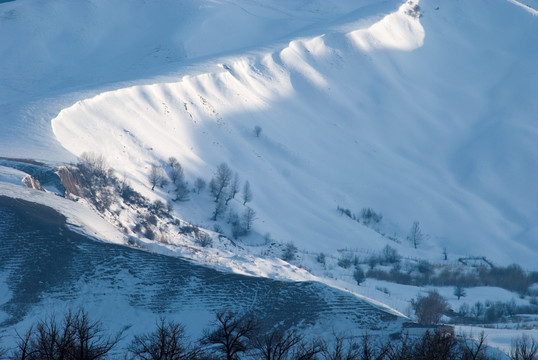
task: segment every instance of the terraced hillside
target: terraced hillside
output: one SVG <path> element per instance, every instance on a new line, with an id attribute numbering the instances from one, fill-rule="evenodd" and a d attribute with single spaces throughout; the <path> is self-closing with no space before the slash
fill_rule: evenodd
<path id="1" fill-rule="evenodd" d="M 402 320 L 348 293 L 338 291 L 315 282 L 286 282 L 221 272 L 177 258 L 159 255 L 122 246 L 91 240 L 66 228 L 63 217 L 48 208 L 23 201 L 0 197 L 0 235 L 2 250 L 0 254 L 0 289 L 5 289 L 0 296 L 0 329 L 11 336 L 13 329 L 21 329 L 37 317 L 62 311 L 78 304 L 99 316 L 113 329 L 132 324 L 130 332 L 145 331 L 149 322 L 160 313 L 179 320 L 197 318 L 189 323 L 194 334 L 207 326 L 214 312 L 225 309 L 242 312 L 252 310 L 268 329 L 274 326 L 310 328 L 322 325 L 357 329 L 357 332 L 378 330 L 397 331 Z"/>

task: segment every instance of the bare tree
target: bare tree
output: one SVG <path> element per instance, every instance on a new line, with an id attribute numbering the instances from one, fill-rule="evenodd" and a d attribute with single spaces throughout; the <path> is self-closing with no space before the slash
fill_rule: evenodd
<path id="1" fill-rule="evenodd" d="M 511 360 L 538 360 L 538 342 L 537 340 L 526 335 L 522 335 L 522 336 L 513 341 L 509 355 Z"/>
<path id="2" fill-rule="evenodd" d="M 213 211 L 212 215 L 211 220 L 216 221 L 220 216 L 226 212 L 227 207 L 224 200 L 223 199 L 219 199 L 219 200 L 215 205 L 214 211 Z"/>
<path id="3" fill-rule="evenodd" d="M 362 336 L 362 344 L 360 351 L 361 351 L 360 360 L 382 360 L 386 357 L 390 350 L 390 344 L 384 344 L 380 343 L 376 344 L 376 342 L 372 341 L 369 335 L 367 333 Z"/>
<path id="4" fill-rule="evenodd" d="M 100 177 L 106 177 L 108 171 L 108 167 L 105 159 L 103 155 L 90 152 L 85 152 L 80 155 L 79 160 L 78 166 L 84 174 L 86 176 L 90 175 Z"/>
<path id="5" fill-rule="evenodd" d="M 155 186 L 159 186 L 163 184 L 164 178 L 164 174 L 162 168 L 154 164 L 152 164 L 148 178 L 149 181 L 152 186 L 151 190 L 153 191 L 155 187 Z"/>
<path id="6" fill-rule="evenodd" d="M 37 323 L 31 345 L 34 349 L 33 353 L 35 354 L 37 359 L 64 359 L 68 357 L 69 351 L 74 348 L 74 335 L 72 318 L 71 318 L 70 314 L 66 316 L 63 324 L 59 323 L 52 315 L 48 320 L 44 320 Z"/>
<path id="7" fill-rule="evenodd" d="M 230 209 L 227 223 L 231 224 L 233 238 L 236 239 L 245 234 L 245 229 L 239 216 L 236 211 Z"/>
<path id="8" fill-rule="evenodd" d="M 247 207 L 242 217 L 244 227 L 246 232 L 250 231 L 251 228 L 253 223 L 256 218 L 256 213 L 252 208 L 248 207 Z"/>
<path id="9" fill-rule="evenodd" d="M 43 359 L 58 360 L 97 360 L 106 358 L 107 354 L 114 348 L 121 338 L 122 331 L 114 336 L 106 336 L 100 322 L 90 320 L 87 313 L 82 309 L 75 313 L 69 311 L 62 322 L 58 322 L 54 317 L 38 322 L 36 326 L 31 328 L 24 336 L 19 336 L 19 340 L 15 351 L 11 358 L 15 360 L 39 360 Z"/>
<path id="10" fill-rule="evenodd" d="M 186 183 L 183 167 L 175 157 L 170 157 L 168 160 L 169 169 L 168 167 L 168 176 L 172 182 L 176 187 L 175 194 L 176 192 L 176 197 L 175 201 L 189 201 L 189 192 L 187 181 Z"/>
<path id="11" fill-rule="evenodd" d="M 421 244 L 423 239 L 423 235 L 418 221 L 414 221 L 407 237 L 408 241 L 410 241 L 413 245 L 415 249 Z"/>
<path id="12" fill-rule="evenodd" d="M 319 340 L 314 340 L 314 341 L 307 343 L 302 342 L 295 348 L 291 357 L 294 360 L 314 360 L 318 359 L 317 355 L 323 350 L 323 343 Z"/>
<path id="13" fill-rule="evenodd" d="M 254 133 L 256 137 L 259 137 L 262 131 L 262 128 L 258 125 L 257 124 L 254 128 Z"/>
<path id="14" fill-rule="evenodd" d="M 258 327 L 257 323 L 254 317 L 247 315 L 242 315 L 229 311 L 225 311 L 217 313 L 215 323 L 216 329 L 212 331 L 206 331 L 203 339 L 203 343 L 209 346 L 215 346 L 218 351 L 225 355 L 227 360 L 237 360 L 239 354 L 244 352 L 249 349 L 248 343 L 253 337 L 257 331 Z"/>
<path id="15" fill-rule="evenodd" d="M 178 185 L 178 183 L 184 183 L 185 181 L 185 177 L 183 168 L 179 162 L 175 157 L 170 157 L 168 161 L 169 167 L 168 173 L 169 173 L 170 180 L 176 185 Z"/>
<path id="16" fill-rule="evenodd" d="M 353 277 L 357 283 L 359 285 L 366 280 L 366 277 L 364 271 L 362 270 L 360 266 L 356 266 L 355 270 L 353 273 Z"/>
<path id="17" fill-rule="evenodd" d="M 115 199 L 115 196 L 112 185 L 116 180 L 113 174 L 113 170 L 108 168 L 105 160 L 103 156 L 95 153 L 83 153 L 80 157 L 77 166 L 78 172 L 77 177 L 78 186 L 71 190 L 75 194 L 83 196 L 94 204 L 99 211 L 104 211 L 109 209 Z"/>
<path id="18" fill-rule="evenodd" d="M 277 330 L 263 336 L 257 337 L 254 339 L 252 345 L 256 351 L 259 359 L 268 360 L 283 360 L 290 359 L 293 353 L 299 351 L 299 346 L 302 345 L 303 337 L 299 335 L 294 331 L 290 331 L 285 333 Z M 296 359 L 296 356 L 292 357 Z"/>
<path id="19" fill-rule="evenodd" d="M 427 325 L 431 325 L 439 323 L 442 316 L 449 308 L 447 301 L 436 291 L 430 291 L 427 296 L 418 296 L 417 299 L 413 299 L 411 303 L 412 306 L 418 319 L 419 323 Z"/>
<path id="20" fill-rule="evenodd" d="M 32 345 L 32 341 L 34 334 L 34 329 L 32 325 L 27 332 L 23 335 L 21 335 L 17 332 L 18 341 L 17 342 L 16 347 L 11 357 L 12 360 L 32 360 L 36 358 L 37 354 L 36 351 L 38 350 Z"/>
<path id="21" fill-rule="evenodd" d="M 411 358 L 415 360 L 429 360 L 433 359 L 440 360 L 455 360 L 460 359 L 458 342 L 453 334 L 437 329 L 432 333 L 428 330 L 414 345 L 412 357 Z"/>
<path id="22" fill-rule="evenodd" d="M 389 360 L 409 360 L 413 359 L 413 343 L 410 339 L 409 333 L 407 331 L 404 335 L 403 333 L 398 343 L 391 342 L 388 349 L 387 356 Z"/>
<path id="23" fill-rule="evenodd" d="M 456 287 L 454 289 L 454 296 L 456 296 L 459 301 L 461 297 L 465 297 L 466 296 L 466 292 L 464 287 L 461 285 L 456 285 Z"/>
<path id="24" fill-rule="evenodd" d="M 188 201 L 190 192 L 188 188 L 188 186 L 186 182 L 182 181 L 178 181 L 175 192 L 176 194 L 176 201 Z"/>
<path id="25" fill-rule="evenodd" d="M 115 347 L 121 338 L 122 332 L 111 337 L 105 335 L 105 332 L 100 322 L 90 320 L 87 312 L 81 309 L 75 314 L 69 312 L 66 316 L 65 324 L 72 323 L 73 331 L 73 342 L 74 346 L 70 352 L 70 359 L 89 360 L 93 360 L 105 358 L 108 353 Z"/>
<path id="26" fill-rule="evenodd" d="M 384 260 L 390 264 L 394 264 L 400 262 L 401 257 L 398 253 L 396 249 L 393 248 L 388 245 L 386 245 L 382 250 L 382 254 L 384 258 Z"/>
<path id="27" fill-rule="evenodd" d="M 462 340 L 460 341 L 461 353 L 461 360 L 487 360 L 487 356 L 486 352 L 487 348 L 486 336 L 483 330 L 476 341 L 472 336 L 467 337 L 462 335 Z"/>
<path id="28" fill-rule="evenodd" d="M 199 177 L 197 177 L 194 183 L 195 188 L 198 194 L 205 188 L 206 184 L 205 180 L 203 178 Z"/>
<path id="29" fill-rule="evenodd" d="M 166 321 L 162 316 L 156 324 L 156 330 L 150 333 L 144 334 L 139 336 L 135 336 L 127 350 L 133 355 L 132 360 L 184 360 L 195 359 L 198 351 L 190 347 L 187 342 L 183 325 L 170 321 Z"/>
<path id="30" fill-rule="evenodd" d="M 479 301 L 474 304 L 470 311 L 474 318 L 479 319 L 484 313 L 484 306 L 482 302 Z"/>
<path id="31" fill-rule="evenodd" d="M 239 191 L 239 186 L 240 182 L 238 173 L 236 171 L 234 175 L 234 176 L 229 185 L 228 194 L 227 198 L 226 199 L 226 204 L 231 200 L 235 198 L 235 196 Z"/>
<path id="32" fill-rule="evenodd" d="M 243 187 L 242 191 L 242 195 L 243 205 L 246 205 L 246 203 L 251 201 L 253 197 L 249 181 L 246 181 Z"/>
<path id="33" fill-rule="evenodd" d="M 321 352 L 322 360 L 360 360 L 360 351 L 358 345 L 350 340 L 346 341 L 343 336 L 336 335 L 332 345 L 330 346 L 325 343 Z"/>
<path id="34" fill-rule="evenodd" d="M 210 189 L 215 198 L 215 202 L 218 203 L 224 191 L 229 184 L 232 180 L 233 175 L 232 171 L 226 163 L 221 163 L 217 168 L 216 175 L 212 179 L 210 183 Z"/>

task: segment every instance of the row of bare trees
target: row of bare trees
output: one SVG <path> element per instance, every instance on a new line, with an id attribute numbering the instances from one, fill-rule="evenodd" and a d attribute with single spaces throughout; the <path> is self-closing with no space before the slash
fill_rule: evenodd
<path id="1" fill-rule="evenodd" d="M 154 330 L 144 334 L 135 336 L 126 348 L 122 358 L 136 360 L 214 360 L 219 359 L 234 360 L 247 359 L 280 360 L 429 360 L 484 360 L 497 358 L 488 349 L 484 333 L 477 338 L 470 336 L 455 336 L 452 332 L 440 329 L 425 332 L 420 338 L 407 335 L 385 342 L 366 334 L 355 338 L 336 335 L 329 339 L 307 339 L 296 331 L 273 330 L 268 332 L 260 332 L 260 323 L 254 316 L 224 311 L 216 314 L 211 328 L 207 329 L 199 341 L 190 341 L 182 324 L 161 318 L 157 322 Z M 0 359 L 21 360 L 92 360 L 107 359 L 118 356 L 118 351 L 114 350 L 124 335 L 123 331 L 111 336 L 106 333 L 100 322 L 91 320 L 83 309 L 76 312 L 68 312 L 61 322 L 52 317 L 38 322 L 23 335 L 19 335 L 18 343 L 13 351 L 0 351 Z M 538 360 L 538 340 L 523 336 L 514 341 L 509 356 L 510 360 Z"/>
<path id="2" fill-rule="evenodd" d="M 76 312 L 69 311 L 60 322 L 54 317 L 40 321 L 34 325 L 23 335 L 19 335 L 19 340 L 15 349 L 8 358 L 15 360 L 69 360 L 73 359 L 88 360 L 105 359 L 110 352 L 121 339 L 122 332 L 112 336 L 107 335 L 100 322 L 91 320 L 83 309 Z"/>

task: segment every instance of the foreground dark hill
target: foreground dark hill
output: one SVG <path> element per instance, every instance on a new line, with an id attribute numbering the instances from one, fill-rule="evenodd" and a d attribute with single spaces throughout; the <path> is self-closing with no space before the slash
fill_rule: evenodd
<path id="1" fill-rule="evenodd" d="M 220 272 L 183 260 L 91 240 L 68 229 L 62 216 L 46 207 L 23 201 L 0 197 L 0 291 L 0 327 L 10 341 L 14 329 L 21 331 L 36 319 L 55 313 L 63 313 L 68 308 L 84 307 L 96 317 L 100 317 L 111 331 L 130 324 L 129 333 L 144 332 L 159 314 L 187 323 L 190 331 L 195 334 L 208 325 L 216 311 L 226 309 L 237 311 L 254 311 L 267 328 L 277 325 L 287 328 L 297 326 L 313 329 L 319 327 L 354 330 L 358 332 L 377 330 L 398 331 L 401 321 L 395 316 L 385 312 L 353 296 L 313 282 L 285 282 Z"/>

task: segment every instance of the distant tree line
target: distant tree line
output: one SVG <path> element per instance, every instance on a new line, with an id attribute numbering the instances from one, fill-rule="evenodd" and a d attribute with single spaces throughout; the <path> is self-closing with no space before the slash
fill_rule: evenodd
<path id="1" fill-rule="evenodd" d="M 466 296 L 466 288 L 482 286 L 499 287 L 511 291 L 516 292 L 521 296 L 530 296 L 532 304 L 524 309 L 537 313 L 533 308 L 538 306 L 537 291 L 532 289 L 532 285 L 538 282 L 538 272 L 526 272 L 518 264 L 512 264 L 505 267 L 495 266 L 488 262 L 484 265 L 475 267 L 468 265 L 435 265 L 426 260 L 403 260 L 397 250 L 387 244 L 382 250 L 364 258 L 360 258 L 352 252 L 341 250 L 341 254 L 336 263 L 340 267 L 347 269 L 354 267 L 353 277 L 360 284 L 359 280 L 370 278 L 406 285 L 419 286 L 454 286 L 454 295 L 459 299 Z M 325 254 L 321 253 L 314 259 L 325 267 L 327 260 Z"/>
<path id="2" fill-rule="evenodd" d="M 379 212 L 377 212 L 371 208 L 368 207 L 361 210 L 359 215 L 355 214 L 349 209 L 337 206 L 337 210 L 339 214 L 347 216 L 351 219 L 368 226 L 380 223 L 384 216 Z"/>
<path id="3" fill-rule="evenodd" d="M 74 312 L 70 311 L 61 320 L 53 317 L 38 321 L 25 334 L 19 334 L 15 349 L 3 349 L 0 353 L 0 359 L 21 360 L 97 360 L 117 358 L 136 360 L 213 360 L 217 359 L 236 360 L 244 359 L 285 360 L 427 360 L 435 359 L 445 360 L 497 359 L 487 348 L 487 341 L 483 333 L 477 338 L 465 335 L 455 336 L 450 329 L 439 328 L 426 331 L 422 336 L 412 337 L 407 334 L 392 336 L 388 342 L 365 334 L 353 337 L 340 335 L 318 339 L 308 340 L 297 331 L 276 329 L 262 332 L 259 320 L 251 314 L 240 314 L 229 311 L 223 311 L 216 313 L 212 326 L 204 331 L 201 338 L 193 341 L 187 337 L 184 325 L 161 317 L 152 330 L 134 337 L 123 351 L 116 349 L 124 336 L 124 331 L 111 335 L 107 333 L 101 322 L 91 319 L 85 310 Z M 513 342 L 509 357 L 513 360 L 536 360 L 538 356 L 538 340 L 523 335 Z"/>
<path id="4" fill-rule="evenodd" d="M 400 260 L 393 262 L 390 270 L 381 269 L 375 268 L 379 264 L 389 264 L 388 258 L 374 256 L 366 260 L 370 267 L 366 274 L 367 277 L 406 285 L 423 286 L 429 285 L 436 286 L 457 286 L 461 288 L 483 286 L 499 287 L 511 291 L 516 292 L 521 295 L 532 295 L 529 290 L 531 285 L 538 282 L 538 272 L 526 272 L 518 264 L 512 264 L 505 267 L 493 266 L 468 267 L 464 270 L 456 266 L 443 266 L 436 271 L 431 263 L 425 260 L 418 261 L 414 266 L 402 266 Z"/>
<path id="5" fill-rule="evenodd" d="M 517 305 L 513 299 L 507 302 L 486 300 L 485 302 L 478 301 L 473 304 L 469 304 L 465 302 L 457 309 L 452 310 L 449 315 L 454 322 L 469 324 L 483 323 L 488 324 L 503 322 L 503 319 L 509 319 L 520 314 L 525 314 L 526 316 L 534 314 L 538 314 L 538 304 L 534 303 L 526 305 Z"/>

